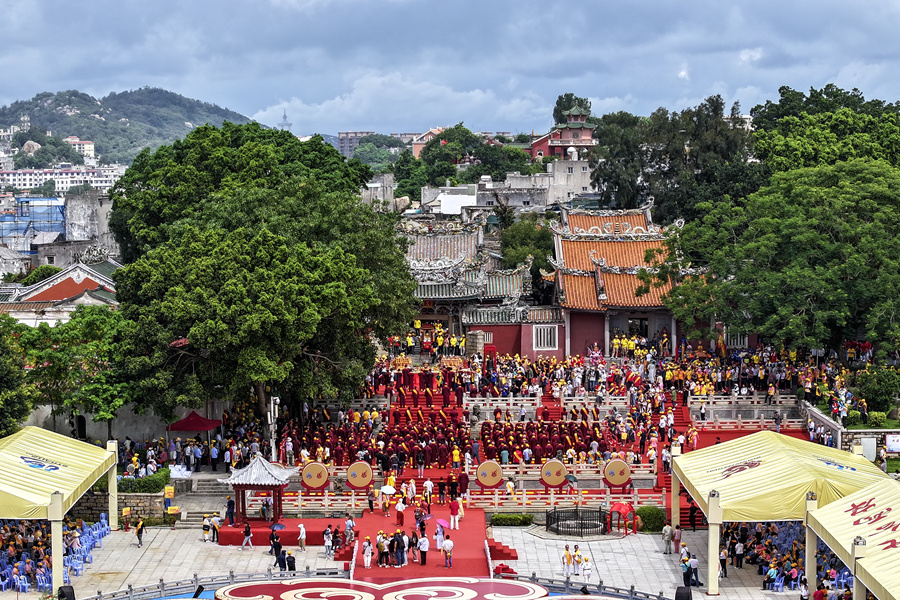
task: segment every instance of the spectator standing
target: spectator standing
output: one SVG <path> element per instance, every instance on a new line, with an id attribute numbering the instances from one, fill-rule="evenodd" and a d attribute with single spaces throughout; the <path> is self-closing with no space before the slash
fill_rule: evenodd
<path id="1" fill-rule="evenodd" d="M 444 555 L 445 561 L 445 568 L 452 568 L 452 559 L 454 544 L 450 538 L 449 533 L 445 538 L 441 548 Z"/>

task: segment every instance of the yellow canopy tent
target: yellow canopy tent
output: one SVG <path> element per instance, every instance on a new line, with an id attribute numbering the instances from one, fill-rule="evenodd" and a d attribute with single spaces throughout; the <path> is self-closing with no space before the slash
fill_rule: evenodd
<path id="1" fill-rule="evenodd" d="M 889 477 L 864 457 L 769 431 L 764 431 L 678 456 L 673 461 L 674 473 L 706 515 L 709 491 L 718 490 L 724 522 L 803 520 L 806 514 L 805 495 L 810 491 L 817 493 L 819 505 L 825 505 L 875 482 Z"/>
<path id="2" fill-rule="evenodd" d="M 99 478 L 106 474 L 110 482 L 110 527 L 116 529 L 116 444 L 109 441 L 106 450 L 38 427 L 29 426 L 10 436 L 0 439 L 0 517 L 15 519 L 50 519 L 52 528 L 52 554 L 61 561 L 62 551 L 62 520 L 64 515 Z M 53 569 L 54 590 L 62 584 L 62 569 Z"/>
<path id="3" fill-rule="evenodd" d="M 719 537 L 718 525 L 724 522 L 805 520 L 810 501 L 813 507 L 826 505 L 869 485 L 890 478 L 864 457 L 770 431 L 763 431 L 672 458 L 672 516 L 674 524 L 678 523 L 680 502 L 678 496 L 679 482 L 686 488 L 710 523 L 708 546 L 708 576 L 710 594 L 718 594 L 717 562 Z M 814 555 L 808 551 L 806 562 Z"/>
<path id="4" fill-rule="evenodd" d="M 842 561 L 852 569 L 858 581 L 881 600 L 900 600 L 900 482 L 888 478 L 813 511 L 808 514 L 807 524 L 837 555 Z M 864 556 L 857 559 L 854 569 L 854 540 L 860 536 L 865 542 Z M 857 546 L 856 557 L 861 556 Z"/>

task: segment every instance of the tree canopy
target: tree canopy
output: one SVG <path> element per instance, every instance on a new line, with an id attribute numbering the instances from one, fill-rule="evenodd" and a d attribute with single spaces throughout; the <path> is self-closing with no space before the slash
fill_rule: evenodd
<path id="1" fill-rule="evenodd" d="M 566 119 L 564 112 L 572 109 L 577 106 L 588 111 L 591 111 L 591 101 L 587 98 L 576 96 L 570 92 L 558 96 L 553 112 L 554 124 L 560 123 L 564 123 Z"/>
<path id="2" fill-rule="evenodd" d="M 14 156 L 14 164 L 17 169 L 42 169 L 49 168 L 60 162 L 65 162 L 75 164 L 83 164 L 84 160 L 81 154 L 76 151 L 73 146 L 58 136 L 49 136 L 38 127 L 33 126 L 26 130 L 18 131 L 13 137 L 11 146 L 19 151 Z M 32 141 L 40 144 L 40 148 L 30 156 L 20 150 L 27 141 Z"/>
<path id="3" fill-rule="evenodd" d="M 900 102 L 888 103 L 881 100 L 866 100 L 858 89 L 847 91 L 833 84 L 828 84 L 819 90 L 811 87 L 808 95 L 784 85 L 778 89 L 780 98 L 777 102 L 767 101 L 763 104 L 753 107 L 750 112 L 755 130 L 771 130 L 777 128 L 779 121 L 786 117 L 800 117 L 804 114 L 815 115 L 822 113 L 834 113 L 846 108 L 855 113 L 879 118 L 886 113 L 900 113 Z"/>
<path id="4" fill-rule="evenodd" d="M 113 210 L 110 219 L 110 227 L 122 249 L 124 259 L 129 262 L 169 239 L 172 226 L 180 220 L 192 216 L 198 205 L 212 194 L 249 186 L 274 189 L 286 179 L 293 177 L 308 177 L 324 185 L 327 190 L 355 193 L 371 176 L 371 169 L 358 161 L 345 161 L 333 146 L 325 143 L 317 136 L 307 142 L 302 142 L 286 131 L 264 129 L 257 124 L 239 125 L 225 123 L 222 127 L 204 126 L 194 129 L 186 138 L 152 152 L 144 150 L 112 189 Z"/>
<path id="5" fill-rule="evenodd" d="M 679 218 L 692 219 L 700 215 L 699 203 L 728 196 L 738 199 L 757 190 L 768 178 L 768 169 L 750 161 L 752 154 L 752 138 L 740 114 L 740 105 L 734 104 L 726 115 L 724 100 L 719 96 L 711 96 L 697 106 L 673 113 L 661 107 L 645 119 L 622 111 L 598 118 L 594 136 L 599 140 L 591 155 L 592 181 L 600 193 L 600 202 L 603 207 L 634 208 L 652 195 L 655 201 L 654 219 L 660 222 L 670 222 Z"/>
<path id="6" fill-rule="evenodd" d="M 773 174 L 770 184 L 747 198 L 746 203 L 738 204 L 726 199 L 708 207 L 708 212 L 668 239 L 667 257 L 655 261 L 659 271 L 653 284 L 668 280 L 679 284 L 668 294 L 667 304 L 682 323 L 712 323 L 718 319 L 737 332 L 757 332 L 776 343 L 791 347 L 840 349 L 843 340 L 863 338 L 873 342 L 879 351 L 896 349 L 900 340 L 900 204 L 900 172 L 882 160 L 856 159 Z"/>
<path id="7" fill-rule="evenodd" d="M 122 330 L 122 368 L 135 385 L 136 406 L 169 417 L 177 405 L 196 406 L 211 397 L 234 396 L 253 386 L 261 403 L 276 388 L 285 400 L 351 395 L 374 360 L 373 338 L 385 339 L 412 318 L 415 284 L 404 259 L 405 243 L 395 234 L 397 215 L 380 213 L 360 202 L 357 189 L 372 171 L 357 161 L 346 161 L 319 138 L 303 143 L 287 133 L 261 130 L 257 125 L 227 125 L 220 130 L 208 126 L 194 131 L 185 141 L 141 155 L 116 191 L 114 213 L 117 234 L 130 250 L 131 263 L 115 274 L 124 323 Z"/>
<path id="8" fill-rule="evenodd" d="M 355 257 L 336 248 L 314 250 L 302 243 L 290 244 L 287 239 L 264 229 L 255 234 L 245 228 L 230 232 L 219 229 L 199 230 L 189 227 L 178 240 L 153 250 L 115 274 L 127 326 L 125 337 L 133 349 L 125 363 L 136 379 L 139 409 L 151 406 L 164 417 L 173 416 L 175 406 L 195 406 L 221 385 L 224 394 L 244 393 L 248 384 L 255 387 L 261 403 L 266 400 L 265 386 L 284 383 L 301 362 L 329 358 L 332 353 L 319 353 L 312 342 L 323 322 L 335 322 L 343 331 L 362 332 L 367 326 L 364 317 L 379 301 Z"/>
<path id="9" fill-rule="evenodd" d="M 514 268 L 527 260 L 529 256 L 534 257 L 531 269 L 533 295 L 539 302 L 543 300 L 541 293 L 543 287 L 540 269 L 552 270 L 547 258 L 553 254 L 553 236 L 549 228 L 540 215 L 533 213 L 526 213 L 521 219 L 502 231 L 500 239 L 504 268 Z"/>
<path id="10" fill-rule="evenodd" d="M 756 132 L 756 156 L 774 170 L 781 171 L 866 157 L 885 160 L 894 166 L 900 165 L 900 114 L 886 111 L 874 116 L 846 108 L 841 108 L 834 112 L 802 113 L 798 116 L 785 116 L 770 127 Z"/>
<path id="11" fill-rule="evenodd" d="M 30 414 L 33 405 L 38 396 L 36 389 L 25 380 L 24 355 L 19 344 L 18 338 L 23 327 L 19 325 L 8 315 L 0 315 L 0 437 L 4 437 L 15 433 Z"/>

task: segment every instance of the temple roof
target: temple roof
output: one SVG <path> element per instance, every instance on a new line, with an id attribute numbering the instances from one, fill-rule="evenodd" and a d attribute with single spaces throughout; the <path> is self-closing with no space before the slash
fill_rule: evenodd
<path id="1" fill-rule="evenodd" d="M 219 482 L 233 485 L 278 486 L 286 485 L 291 477 L 299 472 L 299 467 L 286 468 L 271 463 L 258 454 L 256 455 L 247 467 L 233 470 L 231 476 L 225 479 L 218 479 Z"/>
<path id="2" fill-rule="evenodd" d="M 407 258 L 417 260 L 451 259 L 459 257 L 472 258 L 477 254 L 478 234 L 474 232 L 466 233 L 443 235 L 414 235 L 408 236 L 411 243 L 407 253 Z"/>

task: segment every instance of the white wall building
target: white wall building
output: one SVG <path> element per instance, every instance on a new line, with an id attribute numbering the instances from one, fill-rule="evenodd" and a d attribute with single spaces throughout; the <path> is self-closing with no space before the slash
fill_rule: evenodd
<path id="1" fill-rule="evenodd" d="M 0 171 L 0 188 L 11 186 L 20 190 L 35 189 L 51 179 L 55 180 L 56 192 L 64 194 L 72 187 L 86 183 L 90 184 L 96 190 L 107 192 L 125 172 L 126 166 L 117 164 L 94 167 L 78 166 L 63 163 L 53 169 L 28 169 L 6 170 Z"/>

